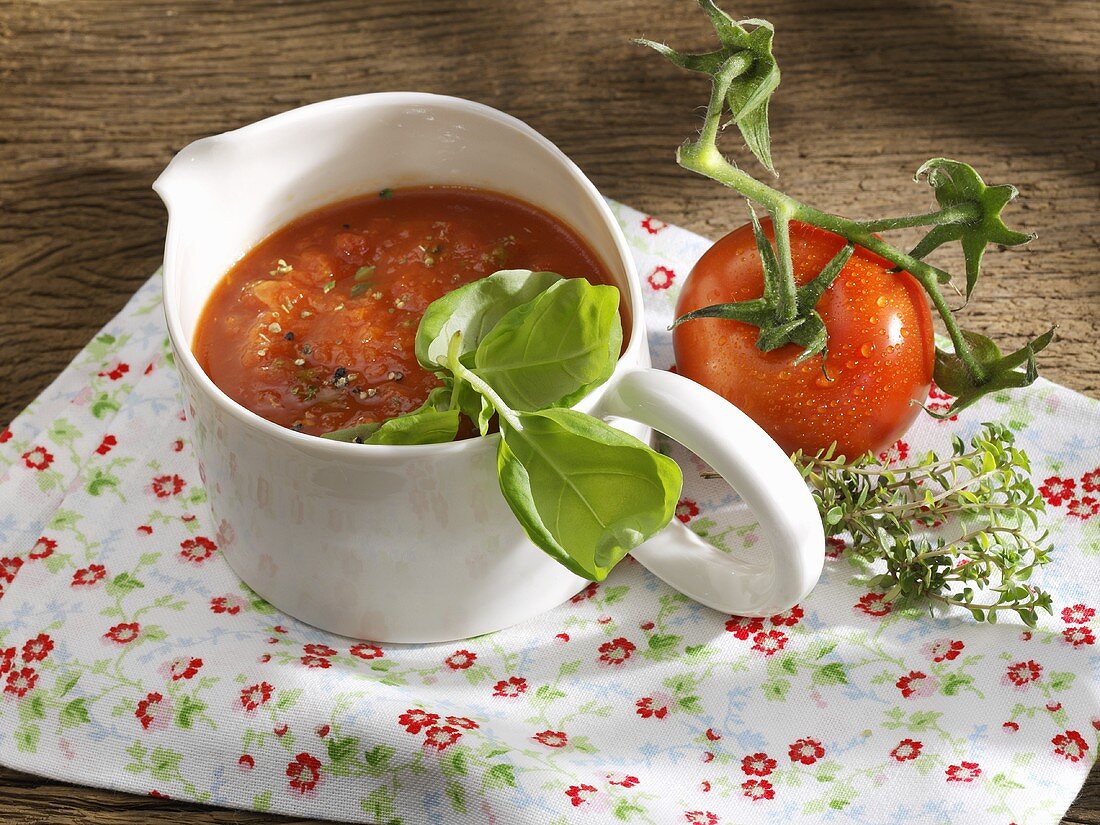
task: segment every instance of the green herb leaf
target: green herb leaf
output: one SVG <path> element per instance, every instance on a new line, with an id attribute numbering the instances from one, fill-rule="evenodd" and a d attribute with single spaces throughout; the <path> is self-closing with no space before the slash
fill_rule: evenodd
<path id="1" fill-rule="evenodd" d="M 614 370 L 621 350 L 622 332 L 618 311 L 619 291 L 613 286 L 593 286 L 583 279 L 570 279 L 557 282 L 528 302 L 517 307 L 501 318 L 478 346 L 474 360 L 474 369 L 513 410 L 531 411 L 559 406 L 571 406 L 608 379 Z"/>
<path id="2" fill-rule="evenodd" d="M 555 409 L 515 414 L 518 429 L 502 419 L 498 466 L 502 493 L 528 536 L 541 548 L 576 574 L 599 581 L 632 549 L 665 527 L 672 518 L 682 483 L 681 471 L 673 460 L 654 451 L 640 441 L 595 418 L 573 410 Z"/>
<path id="3" fill-rule="evenodd" d="M 462 350 L 460 356 L 474 351 L 502 317 L 515 308 L 529 301 L 563 278 L 555 273 L 524 270 L 503 270 L 450 292 L 429 305 L 419 325 L 415 341 L 416 358 L 426 369 L 438 372 L 442 370 L 440 359 L 446 359 L 450 342 L 456 332 L 461 333 Z"/>
<path id="4" fill-rule="evenodd" d="M 1051 548 L 1046 534 L 1033 535 L 1045 503 L 1033 487 L 1027 455 L 1013 445 L 1013 435 L 1006 427 L 988 423 L 966 444 L 956 437 L 950 455 L 925 454 L 909 466 L 894 466 L 870 453 L 849 462 L 825 453 L 812 457 L 796 453 L 793 459 L 808 482 L 829 536 L 846 532 L 852 539 L 850 557 L 861 565 L 885 562 L 885 571 L 867 582 L 885 592 L 885 602 L 901 607 L 923 602 L 965 608 L 978 621 L 996 622 L 999 611 L 1014 611 L 1026 625 L 1035 626 L 1039 609 L 1051 612 L 1051 595 L 1027 583 L 1033 571 L 1049 561 Z M 964 683 L 957 681 L 943 690 L 958 690 Z M 941 531 L 927 535 L 935 525 Z"/>
<path id="5" fill-rule="evenodd" d="M 408 445 L 438 443 L 453 441 L 457 435 L 459 424 L 459 409 L 450 409 L 450 393 L 443 388 L 435 388 L 421 408 L 404 415 L 395 417 L 383 422 L 370 422 L 324 434 L 323 438 L 338 441 L 369 444 L 396 445 Z"/>

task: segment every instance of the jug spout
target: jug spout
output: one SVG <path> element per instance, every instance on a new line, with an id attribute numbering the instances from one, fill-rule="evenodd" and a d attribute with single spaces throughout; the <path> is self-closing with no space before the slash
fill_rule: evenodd
<path id="1" fill-rule="evenodd" d="M 224 173 L 228 154 L 224 136 L 219 135 L 200 139 L 188 145 L 173 158 L 153 183 L 152 188 L 165 204 L 171 214 L 173 207 L 180 206 L 186 198 L 200 193 L 210 195 L 226 184 Z"/>

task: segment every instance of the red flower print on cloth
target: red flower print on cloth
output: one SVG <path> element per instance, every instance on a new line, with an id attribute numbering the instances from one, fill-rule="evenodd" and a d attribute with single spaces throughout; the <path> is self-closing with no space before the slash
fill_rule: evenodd
<path id="1" fill-rule="evenodd" d="M 498 681 L 494 686 L 493 695 L 498 697 L 511 698 L 515 698 L 527 691 L 527 682 L 525 678 L 513 676 L 505 680 Z"/>
<path id="2" fill-rule="evenodd" d="M 102 637 L 108 640 L 120 644 L 128 644 L 138 639 L 140 632 L 140 625 L 136 622 L 121 623 L 110 628 Z"/>
<path id="3" fill-rule="evenodd" d="M 532 739 L 548 747 L 555 748 L 565 747 L 568 743 L 568 737 L 566 733 L 562 731 L 545 730 L 534 735 Z"/>
<path id="4" fill-rule="evenodd" d="M 22 648 L 22 657 L 25 662 L 44 661 L 54 648 L 54 642 L 48 634 L 41 632 L 38 636 L 25 642 Z"/>
<path id="5" fill-rule="evenodd" d="M 910 698 L 914 696 L 925 697 L 934 695 L 939 687 L 939 681 L 919 671 L 910 671 L 908 675 L 900 677 L 895 684 L 901 693 L 903 698 Z"/>
<path id="6" fill-rule="evenodd" d="M 667 228 L 668 224 L 661 220 L 652 216 L 646 216 L 641 222 L 641 228 L 651 235 L 655 235 Z"/>
<path id="7" fill-rule="evenodd" d="M 1051 741 L 1054 746 L 1054 753 L 1072 762 L 1076 762 L 1084 758 L 1089 748 L 1088 744 L 1079 732 L 1072 730 L 1068 730 L 1055 736 Z"/>
<path id="8" fill-rule="evenodd" d="M 0 444 L 4 444 L 14 436 L 10 428 L 11 427 L 5 427 L 0 433 Z"/>
<path id="9" fill-rule="evenodd" d="M 890 752 L 890 756 L 898 762 L 903 762 L 917 759 L 920 755 L 923 746 L 922 742 L 907 738 L 900 741 L 898 745 Z"/>
<path id="10" fill-rule="evenodd" d="M 23 453 L 21 457 L 28 468 L 40 471 L 46 470 L 54 461 L 54 456 L 44 448 L 40 446 L 36 446 L 31 449 Z"/>
<path id="11" fill-rule="evenodd" d="M 604 776 L 609 784 L 627 788 L 636 787 L 640 781 L 636 776 L 618 773 L 608 773 Z"/>
<path id="12" fill-rule="evenodd" d="M 8 672 L 4 689 L 5 693 L 21 698 L 35 686 L 38 678 L 38 673 L 32 668 L 27 666 L 17 670 L 13 669 Z"/>
<path id="13" fill-rule="evenodd" d="M 597 789 L 594 786 L 586 784 L 570 786 L 565 792 L 574 807 L 579 807 L 588 802 L 591 796 L 597 793 Z"/>
<path id="14" fill-rule="evenodd" d="M 169 676 L 173 681 L 188 680 L 194 677 L 199 671 L 203 665 L 203 660 L 200 658 L 187 657 L 174 659 L 168 666 Z"/>
<path id="15" fill-rule="evenodd" d="M 7 583 L 13 582 L 17 573 L 24 563 L 22 558 L 16 557 L 4 557 L 0 559 L 0 581 Z"/>
<path id="16" fill-rule="evenodd" d="M 82 586 L 88 586 L 96 584 L 106 576 L 106 570 L 104 566 L 99 564 L 92 564 L 85 568 L 81 568 L 75 571 L 72 578 L 71 586 L 75 587 Z"/>
<path id="17" fill-rule="evenodd" d="M 846 542 L 842 539 L 834 536 L 826 537 L 826 549 L 825 554 L 826 558 L 834 560 L 840 557 L 847 546 Z"/>
<path id="18" fill-rule="evenodd" d="M 941 639 L 930 643 L 922 647 L 922 652 L 930 658 L 934 663 L 939 663 L 956 659 L 965 647 L 965 644 L 959 640 Z"/>
<path id="19" fill-rule="evenodd" d="M 1002 728 L 1005 733 L 1013 733 L 1018 732 L 1020 727 L 1018 723 L 1010 720 L 1002 723 Z"/>
<path id="20" fill-rule="evenodd" d="M 1049 712 L 1054 713 L 1062 709 L 1062 703 L 1055 701 L 1047 702 L 1045 706 Z"/>
<path id="21" fill-rule="evenodd" d="M 762 653 L 766 656 L 770 656 L 782 650 L 786 645 L 788 641 L 788 637 L 782 631 L 773 629 L 765 632 L 757 633 L 753 638 L 753 642 L 752 649 Z"/>
<path id="22" fill-rule="evenodd" d="M 927 410 L 937 413 L 944 413 L 949 409 L 954 398 L 955 397 L 941 390 L 933 383 L 929 392 L 929 400 L 926 404 Z M 937 419 L 938 423 L 943 423 L 947 421 L 956 421 L 958 418 L 957 413 L 945 419 Z"/>
<path id="23" fill-rule="evenodd" d="M 304 653 L 312 656 L 331 657 L 336 655 L 337 651 L 331 647 L 323 644 L 312 643 L 304 645 L 303 650 Z"/>
<path id="24" fill-rule="evenodd" d="M 1093 645 L 1095 642 L 1095 637 L 1091 629 L 1085 626 L 1079 625 L 1065 628 L 1062 632 L 1063 641 L 1075 647 L 1079 647 L 1085 645 Z"/>
<path id="25" fill-rule="evenodd" d="M 810 765 L 825 756 L 825 750 L 819 741 L 811 738 L 801 738 L 790 745 L 789 750 L 789 757 L 792 762 L 797 762 L 806 765 Z"/>
<path id="26" fill-rule="evenodd" d="M 320 738 L 326 738 L 331 731 L 331 728 L 328 724 L 318 726 L 315 730 L 315 734 Z"/>
<path id="27" fill-rule="evenodd" d="M 460 739 L 462 735 L 460 730 L 453 726 L 446 725 L 429 728 L 425 733 L 425 739 L 424 743 L 426 747 L 431 747 L 441 751 L 454 744 Z"/>
<path id="28" fill-rule="evenodd" d="M 948 782 L 971 782 L 978 778 L 981 774 L 981 770 L 978 764 L 973 762 L 964 761 L 957 765 L 950 765 L 945 771 Z"/>
<path id="29" fill-rule="evenodd" d="M 746 640 L 763 630 L 763 619 L 754 617 L 731 616 L 727 621 L 725 625 L 726 631 L 732 633 L 740 640 Z"/>
<path id="30" fill-rule="evenodd" d="M 13 667 L 17 651 L 15 647 L 11 647 L 6 649 L 0 649 L 0 675 L 8 673 Z"/>
<path id="31" fill-rule="evenodd" d="M 909 446 L 904 440 L 899 440 L 878 455 L 880 461 L 891 465 L 903 462 L 906 460 L 909 454 Z"/>
<path id="32" fill-rule="evenodd" d="M 129 365 L 125 363 L 120 362 L 116 366 L 109 370 L 102 371 L 98 373 L 98 377 L 106 377 L 115 381 L 120 380 L 123 376 L 129 372 Z"/>
<path id="33" fill-rule="evenodd" d="M 867 593 L 859 599 L 859 602 L 855 605 L 855 609 L 874 617 L 881 617 L 890 613 L 892 608 L 892 603 L 885 600 L 885 595 L 880 593 Z"/>
<path id="34" fill-rule="evenodd" d="M 700 510 L 696 502 L 690 499 L 684 498 L 679 500 L 675 509 L 675 514 L 677 519 L 684 523 L 688 523 L 694 518 L 699 515 Z"/>
<path id="35" fill-rule="evenodd" d="M 437 714 L 414 708 L 408 710 L 400 715 L 398 719 L 398 724 L 406 730 L 410 734 L 418 734 L 424 729 L 433 726 L 440 719 Z"/>
<path id="36" fill-rule="evenodd" d="M 357 658 L 368 661 L 384 657 L 384 651 L 380 646 L 370 643 L 359 643 L 352 646 L 349 650 L 350 654 Z"/>
<path id="37" fill-rule="evenodd" d="M 138 702 L 135 712 L 135 716 L 144 730 L 148 730 L 152 728 L 161 728 L 165 726 L 166 718 L 164 712 L 164 696 L 158 692 L 149 692 L 146 697 Z"/>
<path id="38" fill-rule="evenodd" d="M 477 658 L 476 654 L 468 650 L 460 649 L 455 652 L 445 659 L 445 663 L 451 670 L 463 670 L 467 669 L 473 665 Z"/>
<path id="39" fill-rule="evenodd" d="M 197 564 L 201 564 L 211 558 L 217 550 L 217 546 L 211 539 L 201 536 L 184 540 L 180 545 L 181 549 L 179 556 L 186 561 Z"/>
<path id="40" fill-rule="evenodd" d="M 117 440 L 115 436 L 109 434 L 104 436 L 101 442 L 95 451 L 99 455 L 107 455 L 113 447 L 117 445 Z"/>
<path id="41" fill-rule="evenodd" d="M 1032 660 L 1028 660 L 1015 663 L 1007 667 L 1005 675 L 1002 680 L 1003 684 L 1012 685 L 1019 687 L 1024 687 L 1040 678 L 1042 671 L 1042 666 Z"/>
<path id="42" fill-rule="evenodd" d="M 636 714 L 643 718 L 653 718 L 662 719 L 666 717 L 669 711 L 667 706 L 656 702 L 652 697 L 646 697 L 637 700 L 636 705 Z"/>
<path id="43" fill-rule="evenodd" d="M 770 617 L 771 623 L 776 626 L 785 626 L 792 627 L 798 624 L 800 620 L 804 617 L 804 610 L 798 605 L 795 606 L 783 612 Z"/>
<path id="44" fill-rule="evenodd" d="M 685 821 L 691 825 L 719 825 L 720 821 L 719 817 L 715 814 L 709 811 L 695 810 L 697 811 L 686 811 L 684 815 Z"/>
<path id="45" fill-rule="evenodd" d="M 1096 610 L 1081 603 L 1063 608 L 1061 612 L 1062 621 L 1068 624 L 1085 624 L 1091 621 L 1095 615 Z"/>
<path id="46" fill-rule="evenodd" d="M 636 649 L 635 645 L 625 638 L 620 637 L 603 644 L 598 648 L 599 656 L 599 661 L 609 664 L 617 666 L 628 660 Z"/>
<path id="47" fill-rule="evenodd" d="M 255 766 L 255 759 L 249 754 L 242 754 L 238 760 L 239 767 L 243 770 L 252 770 Z"/>
<path id="48" fill-rule="evenodd" d="M 332 663 L 329 658 L 320 656 L 308 655 L 300 656 L 300 662 L 307 667 L 318 669 L 326 669 L 330 668 Z"/>
<path id="49" fill-rule="evenodd" d="M 1100 513 L 1100 501 L 1092 496 L 1085 496 L 1081 498 L 1075 498 L 1070 501 L 1067 506 L 1067 514 L 1082 521 L 1086 521 Z"/>
<path id="50" fill-rule="evenodd" d="M 760 752 L 754 754 L 745 756 L 742 760 L 741 769 L 746 775 L 763 777 L 770 775 L 777 765 L 777 760 L 770 758 L 766 753 Z"/>
<path id="51" fill-rule="evenodd" d="M 319 760 L 308 753 L 302 752 L 297 755 L 294 761 L 288 763 L 285 773 L 290 780 L 289 787 L 300 794 L 305 794 L 315 789 L 321 777 L 321 764 Z"/>
<path id="52" fill-rule="evenodd" d="M 744 796 L 756 801 L 773 799 L 775 795 L 772 784 L 766 779 L 759 780 L 748 780 L 742 784 L 743 794 Z"/>
<path id="53" fill-rule="evenodd" d="M 57 541 L 44 536 L 41 536 L 36 542 L 29 554 L 29 558 L 36 560 L 45 559 L 52 555 L 57 546 Z"/>
<path id="54" fill-rule="evenodd" d="M 1070 500 L 1075 495 L 1076 481 L 1071 478 L 1063 478 L 1056 476 L 1052 476 L 1045 479 L 1038 489 L 1041 496 L 1050 505 L 1057 506 Z"/>
<path id="55" fill-rule="evenodd" d="M 238 615 L 246 606 L 246 602 L 240 597 L 234 594 L 228 594 L 226 595 L 212 598 L 210 604 L 210 610 L 214 613 L 219 614 Z"/>
<path id="56" fill-rule="evenodd" d="M 1093 470 L 1084 474 L 1081 480 L 1082 489 L 1086 492 L 1100 492 L 1100 466 Z"/>
<path id="57" fill-rule="evenodd" d="M 265 681 L 243 688 L 240 694 L 240 702 L 243 709 L 250 712 L 255 710 L 265 704 L 272 698 L 274 691 L 274 687 Z"/>
<path id="58" fill-rule="evenodd" d="M 447 716 L 445 720 L 447 724 L 453 726 L 467 730 L 479 729 L 479 724 L 473 720 L 463 716 Z"/>
<path id="59" fill-rule="evenodd" d="M 167 498 L 179 494 L 183 490 L 186 485 L 186 481 L 176 474 L 153 477 L 150 488 L 153 494 L 158 498 Z"/>
<path id="60" fill-rule="evenodd" d="M 578 604 L 595 596 L 598 589 L 598 584 L 594 582 L 587 585 L 583 590 L 571 597 L 570 602 L 574 604 Z"/>
<path id="61" fill-rule="evenodd" d="M 675 272 L 670 268 L 663 266 L 656 266 L 646 279 L 653 290 L 664 290 L 669 288 L 675 280 Z"/>

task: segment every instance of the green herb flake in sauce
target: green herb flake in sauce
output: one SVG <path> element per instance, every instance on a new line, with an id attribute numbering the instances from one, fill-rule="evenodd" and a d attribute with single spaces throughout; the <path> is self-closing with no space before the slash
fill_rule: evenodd
<path id="1" fill-rule="evenodd" d="M 393 190 L 387 187 L 380 191 L 379 196 L 382 199 L 390 199 L 393 195 Z"/>
<path id="2" fill-rule="evenodd" d="M 326 294 L 333 290 L 336 286 L 336 280 L 332 279 L 325 283 L 323 287 L 323 292 Z"/>

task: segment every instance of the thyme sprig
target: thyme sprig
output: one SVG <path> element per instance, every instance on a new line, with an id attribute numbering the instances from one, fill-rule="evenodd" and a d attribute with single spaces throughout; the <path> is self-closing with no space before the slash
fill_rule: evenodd
<path id="1" fill-rule="evenodd" d="M 1038 517 L 1045 505 L 1032 484 L 1027 454 L 1015 446 L 1010 429 L 987 422 L 968 444 L 956 436 L 951 454 L 942 457 L 931 451 L 906 466 L 892 466 L 888 459 L 869 453 L 851 463 L 829 450 L 813 456 L 797 453 L 792 457 L 812 491 L 828 535 L 847 534 L 852 540 L 851 553 L 867 564 L 884 561 L 887 569 L 869 582 L 884 593 L 884 600 L 900 606 L 924 602 L 968 609 L 977 621 L 995 622 L 1000 611 L 1016 612 L 1028 626 L 1035 626 L 1039 609 L 1051 612 L 1051 596 L 1028 582 L 1036 569 L 1049 561 L 1051 549 L 1045 532 L 1040 532 Z"/>
<path id="2" fill-rule="evenodd" d="M 734 20 L 711 0 L 697 0 L 716 30 L 719 48 L 702 54 L 685 54 L 648 39 L 634 41 L 660 53 L 677 66 L 711 77 L 711 92 L 702 128 L 697 138 L 684 143 L 677 152 L 678 164 L 735 190 L 770 213 L 775 235 L 774 265 L 764 264 L 772 301 L 719 304 L 679 320 L 720 317 L 746 321 L 760 327 L 760 348 L 775 348 L 789 342 L 801 346 L 806 354 L 827 356 L 827 340 L 813 306 L 797 302 L 790 242 L 790 222 L 798 221 L 830 231 L 878 255 L 912 275 L 922 286 L 941 318 L 952 343 L 951 351 L 937 349 L 934 379 L 956 399 L 946 411 L 929 413 L 937 417 L 949 417 L 991 392 L 1028 385 L 1037 378 L 1035 355 L 1053 339 L 1053 329 L 1005 357 L 990 339 L 960 328 L 941 286 L 950 283 L 951 275 L 923 259 L 947 242 L 960 242 L 965 260 L 965 297 L 969 298 L 977 282 L 985 249 L 991 244 L 1014 246 L 1026 243 L 1034 236 L 1007 228 L 1000 213 L 1018 193 L 1011 185 L 989 186 L 969 164 L 944 158 L 932 158 L 919 168 L 914 179 L 926 178 L 940 207 L 928 213 L 859 222 L 809 206 L 760 181 L 730 162 L 718 149 L 717 142 L 722 126 L 735 123 L 751 153 L 774 175 L 768 120 L 769 103 L 781 79 L 772 50 L 774 29 L 766 20 Z M 931 229 L 909 253 L 888 243 L 878 233 L 920 225 Z"/>

